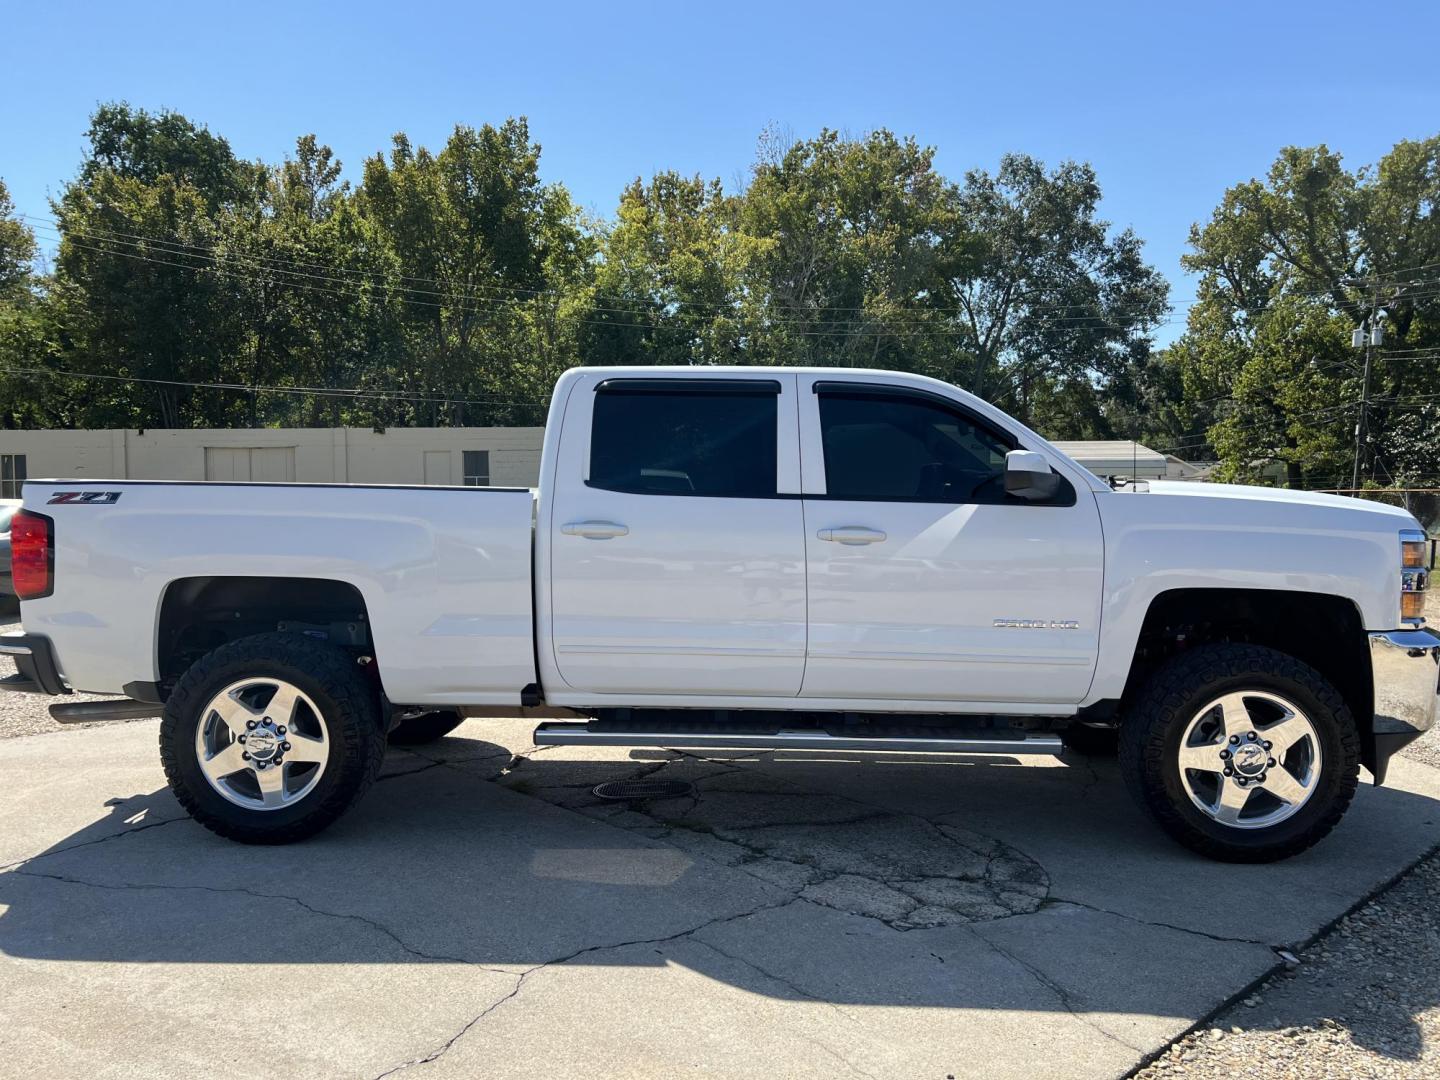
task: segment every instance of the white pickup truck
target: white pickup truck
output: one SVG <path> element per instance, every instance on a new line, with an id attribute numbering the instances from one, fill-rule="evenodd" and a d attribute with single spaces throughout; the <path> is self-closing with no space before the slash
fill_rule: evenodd
<path id="1" fill-rule="evenodd" d="M 19 668 L 12 685 L 57 695 L 80 691 L 124 695 L 125 701 L 52 705 L 59 720 L 161 715 L 161 760 L 176 798 L 205 826 L 241 842 L 282 843 L 317 832 L 355 803 L 377 774 L 387 742 L 437 739 L 467 716 L 536 715 L 536 743 L 1043 754 L 1117 730 L 1122 771 L 1138 803 L 1176 840 L 1215 858 L 1257 862 L 1293 855 L 1327 834 L 1349 806 L 1362 764 L 1380 782 L 1391 754 L 1433 724 L 1440 676 L 1440 636 L 1423 627 L 1426 539 L 1409 513 L 1377 504 L 1316 494 L 1189 483 L 1103 483 L 1001 411 L 950 385 L 907 373 L 781 368 L 590 368 L 568 371 L 555 386 L 537 490 L 336 485 L 30 480 L 12 529 L 13 571 L 25 629 L 0 638 Z"/>

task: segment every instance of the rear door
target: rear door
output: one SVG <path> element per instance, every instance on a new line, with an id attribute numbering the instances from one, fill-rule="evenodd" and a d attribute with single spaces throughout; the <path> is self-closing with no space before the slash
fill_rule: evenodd
<path id="1" fill-rule="evenodd" d="M 802 697 L 1076 704 L 1087 692 L 1097 660 L 1103 539 L 1092 493 L 1066 482 L 1061 496 L 1042 506 L 1004 493 L 1004 456 L 1018 441 L 989 420 L 938 394 L 875 382 L 835 382 L 802 375 L 800 399 L 809 581 L 808 659 Z"/>
<path id="2" fill-rule="evenodd" d="M 571 689 L 613 693 L 795 696 L 799 692 L 805 658 L 805 542 L 800 498 L 795 376 L 607 378 L 599 374 L 580 378 L 566 405 L 549 522 L 551 638 L 556 669 Z"/>

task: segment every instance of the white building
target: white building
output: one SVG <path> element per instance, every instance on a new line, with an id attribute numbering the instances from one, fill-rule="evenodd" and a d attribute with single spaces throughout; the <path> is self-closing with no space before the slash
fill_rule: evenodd
<path id="1" fill-rule="evenodd" d="M 543 427 L 468 428 L 393 428 L 380 433 L 367 428 L 301 429 L 197 429 L 0 431 L 0 497 L 15 497 L 24 478 L 190 480 L 510 486 L 533 486 L 538 477 Z"/>
<path id="2" fill-rule="evenodd" d="M 1053 441 L 1056 447 L 1079 464 L 1102 478 L 1113 475 L 1141 479 L 1177 478 L 1165 456 L 1137 442 L 1126 440 L 1107 440 L 1103 441 Z"/>

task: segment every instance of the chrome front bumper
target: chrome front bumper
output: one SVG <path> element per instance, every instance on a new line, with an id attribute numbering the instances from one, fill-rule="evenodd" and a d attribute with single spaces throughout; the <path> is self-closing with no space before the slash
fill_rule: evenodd
<path id="1" fill-rule="evenodd" d="M 1400 750 L 1434 725 L 1440 700 L 1440 634 L 1428 628 L 1369 633 L 1373 681 L 1373 726 L 1369 746 L 1362 748 L 1362 761 L 1371 771 L 1376 785 L 1383 784 L 1390 759 Z"/>
<path id="2" fill-rule="evenodd" d="M 1440 694 L 1440 633 L 1428 628 L 1369 633 L 1374 691 L 1374 732 L 1378 735 L 1407 735 L 1412 737 L 1430 729 L 1435 722 Z"/>

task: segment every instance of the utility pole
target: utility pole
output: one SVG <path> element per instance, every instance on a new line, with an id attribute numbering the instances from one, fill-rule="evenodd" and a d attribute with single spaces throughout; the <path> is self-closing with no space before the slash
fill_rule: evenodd
<path id="1" fill-rule="evenodd" d="M 1383 343 L 1383 331 L 1380 326 L 1379 283 L 1372 283 L 1372 304 L 1369 316 L 1352 334 L 1352 347 L 1363 347 L 1365 351 L 1360 409 L 1355 428 L 1355 441 L 1351 488 L 1356 491 L 1359 487 L 1365 435 L 1367 426 L 1371 379 L 1375 349 Z"/>

